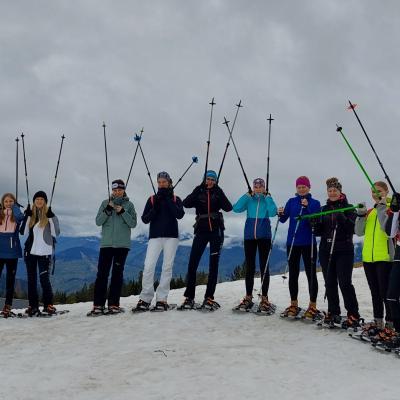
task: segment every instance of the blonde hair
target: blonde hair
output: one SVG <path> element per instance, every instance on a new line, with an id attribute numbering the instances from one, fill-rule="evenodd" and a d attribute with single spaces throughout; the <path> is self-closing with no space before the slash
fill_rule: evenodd
<path id="1" fill-rule="evenodd" d="M 11 193 L 6 193 L 2 196 L 1 200 L 0 219 L 0 223 L 2 223 L 4 221 L 5 217 L 5 213 L 4 211 L 5 207 L 4 202 L 7 197 L 11 198 L 14 202 L 15 205 L 16 201 L 16 197 Z M 15 219 L 12 210 L 11 212 L 11 221 L 15 223 Z"/>
<path id="2" fill-rule="evenodd" d="M 43 228 L 47 225 L 49 221 L 46 215 L 48 210 L 48 207 L 46 203 L 45 203 L 43 207 L 39 210 L 33 203 L 32 207 L 32 216 L 30 220 L 29 227 L 29 228 L 33 228 L 33 227 L 37 222 L 39 223 L 39 227 Z"/>

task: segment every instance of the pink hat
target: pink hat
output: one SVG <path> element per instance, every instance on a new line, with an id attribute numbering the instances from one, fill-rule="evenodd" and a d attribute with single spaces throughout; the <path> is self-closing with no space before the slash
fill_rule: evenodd
<path id="1" fill-rule="evenodd" d="M 307 188 L 311 188 L 311 186 L 309 178 L 305 176 L 300 176 L 296 181 L 296 187 L 300 185 L 303 185 L 309 187 Z"/>

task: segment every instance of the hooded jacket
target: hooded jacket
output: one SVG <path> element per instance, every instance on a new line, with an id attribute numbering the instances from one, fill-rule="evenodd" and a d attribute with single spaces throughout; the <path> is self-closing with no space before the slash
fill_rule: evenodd
<path id="1" fill-rule="evenodd" d="M 15 221 L 12 225 L 12 228 L 10 232 L 10 220 L 11 214 L 10 210 L 6 209 L 5 212 L 5 218 L 3 222 L 0 226 L 0 258 L 7 259 L 13 259 L 22 257 L 22 250 L 19 237 L 19 233 L 20 225 L 24 218 L 24 216 L 19 207 L 15 203 L 12 208 L 12 213 L 14 217 Z"/>

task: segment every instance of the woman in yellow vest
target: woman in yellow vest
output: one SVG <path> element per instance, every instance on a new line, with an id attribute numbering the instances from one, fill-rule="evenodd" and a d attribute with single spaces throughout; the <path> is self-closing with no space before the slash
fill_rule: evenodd
<path id="1" fill-rule="evenodd" d="M 386 311 L 386 326 L 391 328 L 393 324 L 391 314 L 390 306 L 386 298 L 394 253 L 394 243 L 385 232 L 385 228 L 388 217 L 388 209 L 391 201 L 387 197 L 389 191 L 386 182 L 379 181 L 374 184 L 381 197 L 379 197 L 372 189 L 372 197 L 375 202 L 373 208 L 368 210 L 365 206 L 357 211 L 358 215 L 355 226 L 355 233 L 359 236 L 364 236 L 364 242 L 362 252 L 362 257 L 365 273 L 371 293 L 372 298 L 374 321 L 374 325 L 378 330 L 383 328 L 384 307 Z"/>

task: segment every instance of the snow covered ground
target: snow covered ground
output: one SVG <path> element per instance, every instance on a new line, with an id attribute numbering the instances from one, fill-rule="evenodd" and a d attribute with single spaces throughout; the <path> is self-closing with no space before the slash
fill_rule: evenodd
<path id="1" fill-rule="evenodd" d="M 287 283 L 283 284 L 280 275 L 271 278 L 270 297 L 279 307 L 277 315 L 266 317 L 250 314 L 238 315 L 232 313 L 231 309 L 244 293 L 244 281 L 218 284 L 216 298 L 223 308 L 213 313 L 202 313 L 197 311 L 135 314 L 127 313 L 115 316 L 92 318 L 84 316 L 91 306 L 87 303 L 67 306 L 71 313 L 49 319 L 16 319 L 0 320 L 0 374 L 1 378 L 0 399 L 68 400 L 203 399 L 318 399 L 354 399 L 365 396 L 387 400 L 399 398 L 400 357 L 376 351 L 369 345 L 351 339 L 345 332 L 321 330 L 307 323 L 280 319 L 278 314 L 289 302 Z M 359 269 L 354 271 L 354 280 L 363 317 L 371 318 L 370 297 L 363 270 Z M 306 276 L 301 273 L 300 294 L 302 305 L 307 305 Z M 170 302 L 180 303 L 183 289 L 171 292 Z M 136 303 L 137 297 L 123 298 L 122 305 L 129 308 Z M 320 308 L 324 310 L 322 277 L 319 273 L 320 291 Z M 199 287 L 197 294 L 200 300 L 205 287 Z M 260 283 L 257 279 L 256 290 Z"/>

